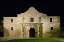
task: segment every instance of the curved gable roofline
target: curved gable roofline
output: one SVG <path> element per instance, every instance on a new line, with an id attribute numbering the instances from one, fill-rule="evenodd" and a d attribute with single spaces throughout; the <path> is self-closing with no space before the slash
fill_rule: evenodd
<path id="1" fill-rule="evenodd" d="M 27 12 L 32 13 L 41 13 L 37 11 L 38 10 L 33 7 L 31 7 L 24 13 L 29 13 Z"/>
<path id="2" fill-rule="evenodd" d="M 33 14 L 35 15 L 39 14 L 43 15 L 47 15 L 40 12 L 36 10 L 38 9 L 33 8 L 35 7 L 30 7 L 28 10 L 23 13 L 19 14 L 17 14 L 17 16 L 22 15 L 28 15 L 26 14 L 30 15 L 34 15 Z"/>

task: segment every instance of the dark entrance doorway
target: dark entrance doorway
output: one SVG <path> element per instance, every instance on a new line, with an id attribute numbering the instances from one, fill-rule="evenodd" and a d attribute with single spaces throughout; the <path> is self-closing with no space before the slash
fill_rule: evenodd
<path id="1" fill-rule="evenodd" d="M 29 36 L 31 37 L 35 37 L 35 29 L 33 28 L 32 27 L 29 31 Z"/>

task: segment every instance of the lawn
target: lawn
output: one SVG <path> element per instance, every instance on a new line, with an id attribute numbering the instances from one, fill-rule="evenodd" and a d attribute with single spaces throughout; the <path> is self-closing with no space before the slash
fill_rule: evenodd
<path id="1" fill-rule="evenodd" d="M 8 42 L 61 42 L 61 41 L 53 39 L 47 38 L 43 38 L 45 39 L 15 39 L 7 41 Z"/>

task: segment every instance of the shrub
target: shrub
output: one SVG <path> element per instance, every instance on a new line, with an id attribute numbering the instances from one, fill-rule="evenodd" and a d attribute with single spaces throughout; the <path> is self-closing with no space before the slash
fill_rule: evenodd
<path id="1" fill-rule="evenodd" d="M 47 37 L 61 37 L 61 29 L 59 28 L 54 28 L 54 30 L 50 30 L 50 31 L 45 33 L 44 36 Z"/>

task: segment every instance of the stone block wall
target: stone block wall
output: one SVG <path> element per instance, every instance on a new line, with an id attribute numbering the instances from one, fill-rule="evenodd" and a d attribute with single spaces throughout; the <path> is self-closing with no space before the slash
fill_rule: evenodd
<path id="1" fill-rule="evenodd" d="M 23 38 L 23 36 L 27 38 L 29 38 L 29 29 L 32 28 L 32 27 L 35 28 L 36 31 L 38 31 L 38 33 L 36 34 L 36 37 L 38 37 L 38 34 L 41 35 L 41 38 L 42 36 L 45 37 L 45 36 L 48 36 L 47 32 L 49 32 L 49 31 L 53 31 L 55 28 L 60 28 L 60 16 L 47 16 L 47 14 L 44 14 L 37 11 L 37 10 L 34 9 L 34 8 L 29 8 L 30 9 L 25 12 L 25 13 L 17 14 L 17 17 L 3 17 L 3 26 L 4 26 L 4 36 L 7 37 L 8 34 L 8 37 L 16 37 L 16 38 Z M 25 27 L 26 29 L 24 33 L 25 35 L 23 35 L 23 29 L 22 28 Z M 33 18 L 34 19 L 34 22 L 30 22 L 30 18 Z M 52 18 L 52 22 L 50 22 L 50 18 Z M 13 19 L 13 22 L 11 22 L 11 19 Z M 37 24 L 41 23 L 39 28 L 39 25 Z M 13 30 L 11 30 L 11 27 L 13 27 Z M 51 30 L 51 27 L 53 27 L 53 30 Z M 30 24 L 33 24 L 30 26 Z M 51 34 L 49 34 L 49 37 Z M 40 29 L 40 31 L 38 31 Z M 42 31 L 40 32 L 40 31 Z M 40 36 L 39 37 L 40 37 Z"/>

